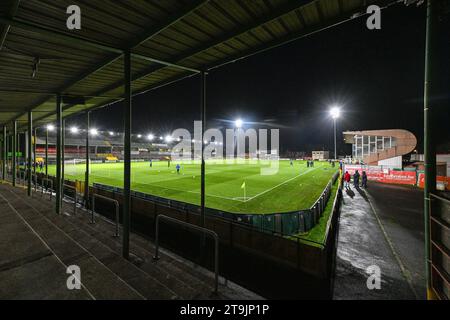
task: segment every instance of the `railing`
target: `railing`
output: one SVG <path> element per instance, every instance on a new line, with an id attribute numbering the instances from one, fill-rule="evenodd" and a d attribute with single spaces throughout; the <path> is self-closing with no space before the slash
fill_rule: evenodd
<path id="1" fill-rule="evenodd" d="M 430 261 L 429 261 L 431 272 L 431 286 L 441 300 L 450 300 L 450 200 L 441 197 L 434 194 L 430 194 L 430 248 Z"/>
<path id="2" fill-rule="evenodd" d="M 50 189 L 50 200 L 52 199 L 53 185 L 53 180 L 49 178 L 43 178 L 41 179 L 42 185 L 42 198 L 44 194 L 44 184 L 45 186 L 45 191 L 47 192 L 49 190 L 48 187 L 50 183 L 51 188 Z"/>
<path id="3" fill-rule="evenodd" d="M 33 184 L 33 180 L 34 182 L 34 187 L 36 193 L 38 188 L 37 178 L 37 174 L 32 173 L 31 178 L 33 179 L 31 180 Z"/>
<path id="4" fill-rule="evenodd" d="M 165 220 L 169 222 L 183 226 L 209 235 L 214 239 L 215 243 L 215 286 L 214 293 L 218 293 L 219 269 L 219 238 L 216 232 L 199 226 L 182 221 L 168 216 L 162 215 L 157 215 L 156 219 L 155 242 L 155 254 L 154 259 L 159 261 L 159 223 L 161 219 Z"/>
<path id="5" fill-rule="evenodd" d="M 78 195 L 76 188 L 73 186 L 65 184 L 63 184 L 62 189 L 62 194 L 63 200 L 65 196 L 64 191 L 65 189 L 69 189 L 73 191 L 74 193 L 74 215 L 78 214 L 77 213 L 77 205 L 78 199 L 77 195 Z"/>
<path id="6" fill-rule="evenodd" d="M 205 208 L 206 215 L 233 221 L 249 226 L 262 232 L 286 236 L 307 232 L 313 228 L 322 215 L 331 194 L 331 190 L 334 183 L 339 176 L 339 172 L 337 170 L 312 207 L 307 209 L 290 212 L 267 214 L 245 214 L 231 213 L 210 208 Z M 172 208 L 196 214 L 200 212 L 199 206 L 143 193 L 142 192 L 132 191 L 132 196 Z M 94 183 L 94 187 L 102 190 L 119 193 L 124 191 L 120 188 Z"/>
<path id="7" fill-rule="evenodd" d="M 108 201 L 114 204 L 115 206 L 115 218 L 116 222 L 115 227 L 115 237 L 119 237 L 119 203 L 117 200 L 113 199 L 97 194 L 93 194 L 92 197 L 91 219 L 91 223 L 94 224 L 95 222 L 95 217 L 94 219 L 95 211 L 95 199 L 98 198 Z"/>

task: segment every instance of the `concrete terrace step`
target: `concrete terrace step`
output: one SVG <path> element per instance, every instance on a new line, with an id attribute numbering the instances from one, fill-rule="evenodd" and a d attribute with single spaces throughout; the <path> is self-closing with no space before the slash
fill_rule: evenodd
<path id="1" fill-rule="evenodd" d="M 230 282 L 226 285 L 220 285 L 219 290 L 219 295 L 212 295 L 214 280 L 214 275 L 193 264 L 171 254 L 166 254 L 164 250 L 160 250 L 161 259 L 157 262 L 153 262 L 154 246 L 151 242 L 136 234 L 130 233 L 130 249 L 131 255 L 137 257 L 135 263 L 139 268 L 150 276 L 154 278 L 177 294 L 180 299 L 261 299 L 261 297 Z M 75 229 L 80 230 L 95 238 L 103 245 L 107 246 L 118 255 L 121 255 L 122 245 L 121 238 L 112 237 L 114 230 L 113 224 L 105 218 L 98 216 L 95 224 L 90 224 L 90 214 L 83 210 L 79 209 L 77 215 L 73 217 L 73 204 L 66 203 L 63 210 L 66 214 L 64 221 L 70 223 Z M 41 195 L 35 195 L 29 200 L 35 206 L 45 206 L 40 211 L 46 214 L 52 219 L 56 218 L 52 210 L 45 209 L 45 207 L 52 209 L 53 204 L 47 200 L 41 201 Z M 25 196 L 24 191 L 19 189 L 11 189 L 21 197 Z M 73 229 L 69 232 L 75 232 Z"/>
<path id="2" fill-rule="evenodd" d="M 54 256 L 51 251 L 11 207 L 7 201 L 0 197 L 0 299 L 91 299 L 89 293 L 83 288 L 80 290 L 68 290 L 66 286 L 67 275 L 65 274 L 66 266 Z"/>
<path id="3" fill-rule="evenodd" d="M 16 194 L 12 192 L 10 186 L 0 185 L 0 198 L 9 203 L 14 209 L 38 235 L 55 256 L 65 265 L 78 265 L 82 271 L 82 283 L 95 299 L 143 299 L 143 296 L 121 279 L 85 249 L 45 217 L 38 213 L 25 198 L 21 198 Z M 64 270 L 62 270 L 65 277 L 68 277 Z"/>
<path id="4" fill-rule="evenodd" d="M 169 299 L 178 297 L 184 299 L 208 299 L 211 295 L 213 288 L 213 278 L 207 277 L 203 280 L 198 276 L 194 276 L 177 267 L 173 263 L 175 260 L 163 254 L 160 255 L 165 258 L 155 263 L 152 258 L 153 253 L 133 244 L 133 240 L 130 244 L 130 249 L 135 255 L 139 257 L 139 268 L 148 275 L 156 279 L 177 294 L 166 298 Z M 96 217 L 96 224 L 90 224 L 90 218 L 85 211 L 79 210 L 77 216 L 70 216 L 69 213 L 73 213 L 73 204 L 65 204 L 63 212 L 65 213 L 63 222 L 55 215 L 52 209 L 53 203 L 45 200 L 41 201 L 40 195 L 35 195 L 35 197 L 28 200 L 32 206 L 36 208 L 41 214 L 47 215 L 49 219 L 61 225 L 69 234 L 74 234 L 74 239 L 85 239 L 91 237 L 97 238 L 95 242 L 98 248 L 91 250 L 97 250 L 99 255 L 106 249 L 100 247 L 106 245 L 118 255 L 121 255 L 121 239 L 112 237 L 113 231 L 113 226 L 100 217 Z M 13 192 L 19 197 L 25 196 L 23 190 L 17 189 L 12 189 L 11 192 Z M 99 256 L 99 260 L 103 262 L 102 257 Z"/>
<path id="5" fill-rule="evenodd" d="M 119 253 L 115 252 L 105 245 L 103 240 L 107 240 L 107 237 L 102 240 L 97 239 L 89 233 L 89 229 L 84 229 L 73 223 L 73 219 L 67 215 L 56 216 L 51 209 L 51 203 L 42 202 L 37 199 L 30 199 L 30 204 L 41 214 L 45 216 L 68 235 L 75 240 L 107 267 L 130 285 L 147 299 L 175 299 L 179 298 L 177 294 L 158 280 L 143 271 L 128 261 L 122 258 Z"/>

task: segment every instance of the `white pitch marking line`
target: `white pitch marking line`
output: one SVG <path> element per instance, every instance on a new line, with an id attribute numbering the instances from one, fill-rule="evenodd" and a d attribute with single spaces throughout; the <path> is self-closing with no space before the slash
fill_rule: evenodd
<path id="1" fill-rule="evenodd" d="M 309 173 L 319 168 L 320 167 L 315 167 L 317 168 L 311 169 L 309 170 L 300 174 L 285 181 L 279 184 L 264 191 L 260 193 L 255 195 L 256 196 L 251 197 L 244 201 L 245 202 L 250 201 L 257 197 L 275 189 L 299 177 Z"/>

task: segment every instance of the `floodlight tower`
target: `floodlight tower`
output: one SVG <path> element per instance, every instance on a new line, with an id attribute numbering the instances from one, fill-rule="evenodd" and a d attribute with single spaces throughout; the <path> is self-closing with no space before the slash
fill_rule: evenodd
<path id="1" fill-rule="evenodd" d="M 329 113 L 333 120 L 334 128 L 334 159 L 337 160 L 337 151 L 336 132 L 336 120 L 340 117 L 341 109 L 339 106 L 334 106 L 330 109 Z"/>

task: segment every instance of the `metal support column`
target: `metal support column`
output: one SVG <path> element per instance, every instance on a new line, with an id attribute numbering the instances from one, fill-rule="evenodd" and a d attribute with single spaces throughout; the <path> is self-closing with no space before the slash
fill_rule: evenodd
<path id="1" fill-rule="evenodd" d="M 57 97 L 56 108 L 56 114 L 57 118 L 56 125 L 56 137 L 57 135 L 56 144 L 56 189 L 55 187 L 56 195 L 56 214 L 60 214 L 61 212 L 62 189 L 61 180 L 61 158 L 62 150 L 61 146 L 62 138 L 62 108 L 61 97 L 58 93 Z"/>
<path id="2" fill-rule="evenodd" d="M 48 127 L 46 128 L 45 145 L 45 175 L 48 180 Z"/>
<path id="3" fill-rule="evenodd" d="M 14 121 L 13 124 L 12 144 L 12 182 L 13 186 L 16 186 L 16 149 L 17 129 L 17 121 Z"/>
<path id="4" fill-rule="evenodd" d="M 89 203 L 89 156 L 90 158 L 89 149 L 89 141 L 90 121 L 90 111 L 86 112 L 86 140 L 85 161 L 85 180 L 84 191 L 85 205 L 86 209 L 88 209 Z"/>
<path id="5" fill-rule="evenodd" d="M 7 153 L 7 129 L 5 124 L 3 127 L 3 137 L 2 152 L 3 156 L 2 167 L 2 180 L 5 180 L 6 178 L 6 171 Z"/>
<path id="6" fill-rule="evenodd" d="M 61 181 L 62 179 L 62 185 L 64 185 L 65 177 L 65 119 L 63 119 L 62 122 L 62 140 L 61 144 L 62 154 L 62 176 Z"/>
<path id="7" fill-rule="evenodd" d="M 201 149 L 202 154 L 201 155 L 201 204 L 200 202 L 201 210 L 201 227 L 205 227 L 205 169 L 204 148 L 205 150 L 204 138 L 206 114 L 206 74 L 203 70 L 200 74 L 201 76 L 201 120 L 202 124 L 201 141 L 202 148 Z"/>
<path id="8" fill-rule="evenodd" d="M 28 155 L 27 164 L 27 178 L 28 176 L 27 183 L 27 192 L 28 196 L 31 196 L 32 192 L 32 157 L 33 159 L 32 150 L 32 131 L 33 133 L 32 112 L 28 110 L 28 124 L 27 137 L 28 141 L 27 146 L 27 157 Z"/>
<path id="9" fill-rule="evenodd" d="M 334 125 L 334 159 L 337 160 L 337 147 L 336 130 L 336 118 L 333 119 Z"/>
<path id="10" fill-rule="evenodd" d="M 34 166 L 33 171 L 36 176 L 37 162 L 37 157 L 36 153 L 37 143 L 37 128 L 34 128 L 33 133 L 34 131 L 33 148 L 33 154 Z M 36 187 L 37 189 L 37 186 Z"/>
<path id="11" fill-rule="evenodd" d="M 425 265 L 427 293 L 427 298 L 433 298 L 433 292 L 431 288 L 430 248 L 430 233 L 429 226 L 430 204 L 430 193 L 434 192 L 436 188 L 436 154 L 435 145 L 433 139 L 433 128 L 431 99 L 435 91 L 435 85 L 434 81 L 437 75 L 436 64 L 437 47 L 438 37 L 437 33 L 438 15 L 438 0 L 428 0 L 427 5 L 426 39 L 425 58 L 425 73 L 424 96 L 424 155 L 425 175 L 424 198 L 424 215 L 425 237 Z"/>
<path id="12" fill-rule="evenodd" d="M 126 51 L 124 54 L 124 79 L 125 83 L 124 102 L 124 170 L 123 219 L 123 245 L 122 249 L 123 257 L 127 259 L 129 258 L 129 239 L 131 216 L 130 218 L 131 208 L 131 131 L 132 121 L 131 117 L 132 113 L 132 103 L 131 80 L 131 58 L 130 51 Z"/>

